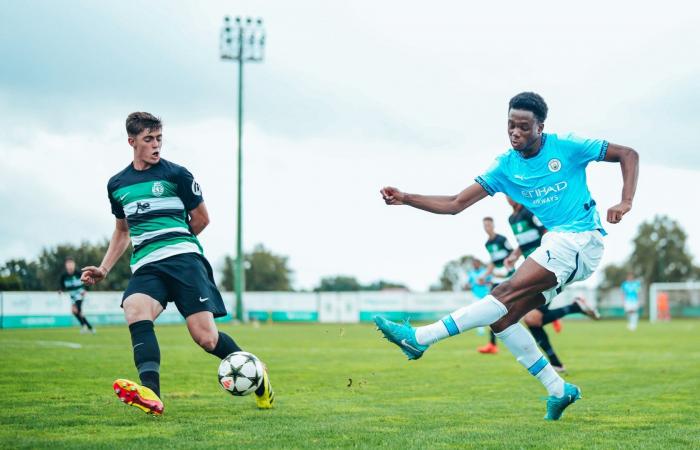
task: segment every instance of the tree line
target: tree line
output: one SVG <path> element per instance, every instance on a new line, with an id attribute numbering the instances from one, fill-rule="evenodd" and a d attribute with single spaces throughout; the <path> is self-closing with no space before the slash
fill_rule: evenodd
<path id="1" fill-rule="evenodd" d="M 99 263 L 106 251 L 109 243 L 106 239 L 97 243 L 83 242 L 79 245 L 63 244 L 43 249 L 37 259 L 33 260 L 18 258 L 7 260 L 0 267 L 0 291 L 50 291 L 59 289 L 59 279 L 64 270 L 64 262 L 67 257 L 74 258 L 78 268 L 85 265 Z M 245 285 L 247 291 L 293 291 L 293 272 L 289 266 L 289 257 L 276 254 L 266 248 L 261 244 L 257 244 L 252 251 L 244 255 Z M 403 284 L 381 280 L 365 285 L 358 282 L 355 277 L 343 275 L 323 277 L 313 291 L 351 291 L 366 290 L 375 291 L 387 289 L 407 289 Z M 121 291 L 126 289 L 131 274 L 129 264 L 132 250 L 128 250 L 112 269 L 108 278 L 90 289 L 101 291 Z M 222 267 L 220 288 L 225 291 L 232 291 L 234 284 L 234 257 L 226 256 Z"/>
<path id="2" fill-rule="evenodd" d="M 603 280 L 599 288 L 604 291 L 618 288 L 630 271 L 647 286 L 653 282 L 680 282 L 700 279 L 700 267 L 694 265 L 692 254 L 686 249 L 687 235 L 678 222 L 666 216 L 658 216 L 641 224 L 633 241 L 633 252 L 623 263 L 610 265 L 603 268 Z M 64 259 L 69 256 L 75 259 L 78 266 L 100 262 L 109 244 L 106 239 L 97 243 L 83 242 L 79 245 L 63 244 L 43 249 L 35 260 L 20 258 L 7 260 L 0 267 L 0 291 L 34 290 L 43 291 L 57 290 L 59 278 L 64 269 Z M 293 276 L 288 257 L 274 253 L 260 243 L 244 256 L 246 291 L 292 291 Z M 404 284 L 382 280 L 367 284 L 360 283 L 355 277 L 348 275 L 324 276 L 312 291 L 377 291 L 389 289 L 407 289 Z M 461 289 L 458 284 L 471 263 L 472 255 L 464 255 L 446 263 L 436 283 L 430 289 L 437 291 Z M 126 289 L 130 275 L 129 260 L 132 253 L 129 249 L 119 260 L 105 281 L 92 288 L 96 290 L 119 291 Z M 230 292 L 234 285 L 234 258 L 226 255 L 221 271 L 221 289 Z"/>

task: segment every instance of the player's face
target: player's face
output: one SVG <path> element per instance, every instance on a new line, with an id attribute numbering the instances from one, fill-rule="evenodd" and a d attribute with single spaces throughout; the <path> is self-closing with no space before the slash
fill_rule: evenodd
<path id="1" fill-rule="evenodd" d="M 160 153 L 162 145 L 162 129 L 156 129 L 154 130 L 146 129 L 134 137 L 128 137 L 129 144 L 134 148 L 134 159 L 146 164 L 151 165 L 157 164 L 160 159 Z"/>
<path id="2" fill-rule="evenodd" d="M 75 262 L 71 260 L 67 260 L 69 261 L 65 261 L 65 268 L 68 273 L 73 273 L 75 270 Z"/>
<path id="3" fill-rule="evenodd" d="M 484 222 L 483 220 L 483 226 L 486 233 L 490 235 L 491 234 L 494 232 L 494 224 L 493 222 L 489 220 L 485 220 Z"/>
<path id="4" fill-rule="evenodd" d="M 521 152 L 537 151 L 533 147 L 537 140 L 541 135 L 544 125 L 537 120 L 531 111 L 511 109 L 508 116 L 508 134 L 512 148 Z"/>

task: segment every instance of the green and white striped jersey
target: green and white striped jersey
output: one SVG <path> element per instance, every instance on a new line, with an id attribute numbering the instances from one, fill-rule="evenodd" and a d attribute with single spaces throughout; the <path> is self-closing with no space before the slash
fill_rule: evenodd
<path id="1" fill-rule="evenodd" d="M 135 170 L 131 164 L 108 181 L 108 195 L 114 217 L 127 220 L 133 248 L 133 254 L 130 262 L 132 273 L 147 264 L 179 254 L 188 253 L 204 253 L 196 236 L 191 233 L 188 223 L 188 212 L 196 208 L 203 200 L 200 187 L 188 170 L 162 158 L 159 163 L 143 171 Z"/>

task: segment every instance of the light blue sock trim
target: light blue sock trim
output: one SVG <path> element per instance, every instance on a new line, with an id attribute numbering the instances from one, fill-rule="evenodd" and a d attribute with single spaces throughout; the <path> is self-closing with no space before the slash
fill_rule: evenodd
<path id="1" fill-rule="evenodd" d="M 450 336 L 453 336 L 459 334 L 460 332 L 453 318 L 449 315 L 442 319 L 442 321 L 448 332 Z"/>
<path id="2" fill-rule="evenodd" d="M 543 355 L 541 358 L 530 367 L 528 369 L 529 373 L 534 376 L 536 376 L 549 363 Z"/>

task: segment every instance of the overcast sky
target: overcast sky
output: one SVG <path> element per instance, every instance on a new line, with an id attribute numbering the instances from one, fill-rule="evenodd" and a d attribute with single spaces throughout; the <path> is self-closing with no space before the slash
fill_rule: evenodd
<path id="1" fill-rule="evenodd" d="M 501 233 L 511 236 L 506 222 L 510 209 L 501 195 L 488 199 L 457 216 L 437 216 L 405 207 L 385 207 L 377 191 L 387 183 L 411 192 L 452 194 L 469 185 L 508 144 L 505 127 L 508 98 L 524 89 L 542 93 L 551 111 L 544 130 L 606 139 L 636 148 L 642 156 L 640 182 L 634 209 L 619 225 L 609 225 L 604 264 L 623 261 L 632 250 L 630 241 L 640 223 L 662 213 L 677 219 L 689 234 L 689 249 L 700 256 L 700 215 L 694 205 L 700 171 L 700 57 L 700 9 L 691 2 L 494 2 L 482 3 L 381 1 L 225 1 L 0 1 L 0 199 L 5 217 L 0 222 L 0 259 L 36 256 L 43 246 L 109 237 L 114 224 L 106 197 L 106 180 L 132 160 L 123 125 L 127 113 L 145 109 L 164 118 L 164 157 L 190 168 L 200 183 L 213 221 L 200 238 L 215 269 L 235 250 L 236 65 L 219 61 L 219 33 L 224 14 L 263 16 L 269 36 L 265 63 L 245 66 L 244 231 L 246 250 L 261 242 L 275 252 L 289 256 L 297 288 L 311 288 L 325 275 L 349 274 L 366 283 L 380 278 L 403 282 L 420 291 L 436 281 L 445 261 L 468 253 L 486 257 L 481 217 L 492 214 Z M 618 166 L 598 162 L 589 166 L 589 184 L 602 212 L 619 201 L 621 182 Z"/>

